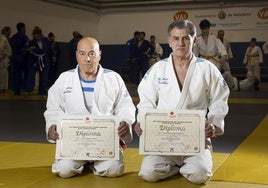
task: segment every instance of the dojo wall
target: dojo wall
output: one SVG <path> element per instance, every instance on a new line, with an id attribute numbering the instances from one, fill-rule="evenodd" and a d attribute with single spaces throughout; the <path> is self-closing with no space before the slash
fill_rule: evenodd
<path id="1" fill-rule="evenodd" d="M 125 63 L 124 50 L 124 45 L 127 40 L 132 37 L 134 30 L 146 31 L 147 40 L 151 34 L 156 35 L 158 41 L 163 47 L 165 51 L 164 57 L 166 57 L 170 51 L 167 42 L 167 28 L 169 23 L 173 21 L 173 16 L 180 9 L 176 9 L 161 11 L 127 11 L 116 13 L 110 13 L 100 14 L 89 11 L 56 5 L 36 0 L 10 0 L 0 5 L 0 28 L 8 24 L 12 29 L 12 34 L 16 33 L 16 24 L 19 22 L 25 22 L 27 29 L 27 34 L 31 39 L 31 32 L 34 26 L 39 26 L 43 29 L 43 34 L 46 35 L 51 31 L 56 35 L 56 39 L 60 42 L 61 48 L 63 53 L 59 70 L 61 72 L 69 68 L 69 60 L 66 48 L 66 43 L 71 39 L 73 30 L 79 30 L 83 36 L 87 35 L 95 37 L 101 42 L 103 53 L 102 62 L 103 66 L 111 69 L 116 70 Z M 262 45 L 268 38 L 267 32 L 268 24 L 268 18 L 262 20 L 257 22 L 253 14 L 260 9 L 268 7 L 268 1 L 266 3 L 259 5 L 240 7 L 216 8 L 202 8 L 194 7 L 194 9 L 185 9 L 189 14 L 188 18 L 194 22 L 198 26 L 201 19 L 208 18 L 216 27 L 211 26 L 211 31 L 215 33 L 224 26 L 224 30 L 226 30 L 226 37 L 231 43 L 234 55 L 234 59 L 231 63 L 232 71 L 238 74 L 245 73 L 242 63 L 243 57 L 249 41 L 251 37 L 256 37 L 258 41 L 258 45 Z M 231 25 L 221 24 L 222 21 L 216 17 L 210 15 L 215 15 L 222 10 L 233 16 L 241 17 L 241 27 Z M 265 56 L 262 72 L 268 75 L 268 63 L 267 56 Z M 262 24 L 261 27 L 254 27 L 254 24 Z M 249 20 L 242 20 L 249 15 Z M 268 17 L 266 11 L 263 17 Z M 243 10 L 242 14 L 235 13 Z"/>

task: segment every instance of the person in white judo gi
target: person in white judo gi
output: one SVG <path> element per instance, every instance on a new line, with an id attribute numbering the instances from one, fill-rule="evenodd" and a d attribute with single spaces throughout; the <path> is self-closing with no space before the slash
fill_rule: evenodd
<path id="1" fill-rule="evenodd" d="M 253 36 L 250 41 L 250 45 L 246 50 L 246 52 L 244 56 L 243 63 L 244 64 L 245 64 L 248 70 L 248 71 L 252 72 L 257 79 L 259 83 L 258 84 L 256 88 L 256 90 L 259 90 L 259 88 L 261 81 L 261 75 L 260 64 L 264 63 L 263 62 L 263 55 L 262 51 L 260 47 L 256 45 L 257 40 Z"/>
<path id="2" fill-rule="evenodd" d="M 235 84 L 237 85 L 237 90 L 240 91 L 258 90 L 259 90 L 258 83 L 259 85 L 259 82 L 257 78 L 255 76 L 251 71 L 247 71 L 247 77 L 245 79 L 241 80 L 235 80 Z"/>
<path id="3" fill-rule="evenodd" d="M 225 80 L 231 91 L 232 89 L 236 90 L 235 86 L 228 61 L 227 62 L 228 57 L 227 52 L 223 43 L 214 35 L 210 33 L 210 27 L 211 23 L 206 19 L 200 21 L 199 27 L 201 31 L 201 35 L 197 37 L 196 45 L 194 47 L 193 52 L 197 57 L 201 57 L 208 60 L 214 64 L 221 72 L 222 73 Z"/>
<path id="4" fill-rule="evenodd" d="M 268 41 L 267 41 L 263 44 L 262 48 L 265 55 L 267 55 L 268 53 Z"/>
<path id="5" fill-rule="evenodd" d="M 48 91 L 47 108 L 44 114 L 46 122 L 46 132 L 48 141 L 54 143 L 59 138 L 59 134 L 57 132 L 57 119 L 58 115 L 63 114 L 74 115 L 72 114 L 85 115 L 89 114 L 96 115 L 115 115 L 119 116 L 120 122 L 118 126 L 118 134 L 121 142 L 130 142 L 132 139 L 132 129 L 131 127 L 135 120 L 135 107 L 124 83 L 121 77 L 116 72 L 103 68 L 99 63 L 101 56 L 101 52 L 99 48 L 99 44 L 97 40 L 89 37 L 85 37 L 79 41 L 76 53 L 76 57 L 79 65 L 74 69 L 62 73 L 56 81 Z M 116 177 L 122 175 L 124 171 L 123 157 L 122 148 L 120 148 L 120 159 L 116 160 L 90 161 L 89 165 L 88 165 L 95 175 L 110 177 Z M 52 166 L 52 172 L 57 174 L 64 179 L 82 173 L 82 170 L 89 161 L 77 160 L 71 160 L 64 159 L 60 160 L 56 160 Z"/>
<path id="6" fill-rule="evenodd" d="M 225 48 L 227 53 L 227 57 L 228 63 L 232 58 L 233 60 L 233 54 L 231 46 L 229 41 L 224 37 L 225 35 L 225 31 L 223 30 L 219 30 L 218 33 L 218 39 L 221 41 Z"/>
<path id="7" fill-rule="evenodd" d="M 0 93 L 5 92 L 8 88 L 8 73 L 9 59 L 12 54 L 12 50 L 8 41 L 8 40 L 4 34 L 0 34 Z"/>
<path id="8" fill-rule="evenodd" d="M 212 164 L 213 166 L 211 143 L 210 137 L 214 135 L 220 135 L 224 133 L 224 119 L 228 111 L 228 106 L 227 102 L 230 91 L 225 81 L 217 67 L 205 59 L 196 57 L 193 53 L 192 49 L 196 41 L 196 28 L 192 22 L 187 20 L 177 20 L 170 24 L 168 28 L 168 40 L 169 46 L 173 49 L 169 57 L 158 62 L 149 70 L 142 80 L 138 87 L 138 93 L 141 101 L 137 104 L 138 112 L 143 109 L 188 110 L 207 110 L 205 126 L 205 138 L 206 146 L 204 151 L 201 155 L 187 156 L 146 155 L 143 159 L 139 173 L 140 177 L 149 182 L 153 182 L 173 176 L 179 173 L 192 183 L 201 184 L 209 180 L 212 176 Z M 138 114 L 134 130 L 139 137 L 143 131 L 140 124 L 140 114 Z"/>

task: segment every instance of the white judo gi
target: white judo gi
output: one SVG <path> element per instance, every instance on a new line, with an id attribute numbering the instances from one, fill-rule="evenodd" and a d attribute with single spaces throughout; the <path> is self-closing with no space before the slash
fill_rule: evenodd
<path id="1" fill-rule="evenodd" d="M 135 107 L 124 83 L 121 77 L 115 72 L 110 70 L 104 69 L 99 65 L 99 68 L 94 91 L 92 114 L 97 115 L 118 115 L 120 122 L 125 120 L 128 124 L 131 132 L 131 138 L 126 138 L 125 141 L 128 142 L 132 140 L 132 129 L 131 127 L 135 120 Z M 86 107 L 78 71 L 78 65 L 75 69 L 62 73 L 48 92 L 47 109 L 44 113 L 46 124 L 46 132 L 48 135 L 48 130 L 50 126 L 57 123 L 57 117 L 61 114 L 82 115 L 90 114 Z M 94 161 L 90 168 L 96 175 L 112 177 L 119 176 L 123 174 L 124 167 L 122 151 L 120 151 L 120 161 L 113 160 L 105 161 Z M 69 177 L 82 172 L 84 165 L 89 161 L 60 160 L 56 160 L 52 167 L 52 172 L 55 173 L 64 178 Z M 47 138 L 49 142 L 54 142 L 54 141 Z"/>
<path id="2" fill-rule="evenodd" d="M 226 50 L 222 42 L 218 39 L 217 39 L 215 35 L 209 35 L 207 45 L 205 42 L 202 37 L 203 36 L 198 36 L 197 39 L 196 44 L 193 49 L 193 54 L 194 52 L 195 56 L 199 57 L 199 56 L 208 60 L 215 64 L 219 69 L 224 68 L 222 64 L 220 62 L 220 57 L 222 56 L 226 56 L 228 55 Z"/>
<path id="3" fill-rule="evenodd" d="M 228 56 L 227 52 L 223 43 L 214 35 L 209 35 L 207 45 L 205 42 L 202 37 L 203 36 L 198 36 L 197 39 L 196 44 L 193 49 L 193 54 L 194 52 L 195 56 L 204 58 L 208 60 L 214 64 L 223 74 L 223 76 L 228 85 L 231 90 L 235 87 L 235 85 L 233 81 L 233 77 L 231 74 L 229 63 L 228 61 L 222 62 L 220 62 L 220 57 L 225 56 L 229 57 Z"/>
<path id="4" fill-rule="evenodd" d="M 238 82 L 239 86 L 238 86 L 241 91 L 252 90 L 254 89 L 254 83 L 256 78 L 252 72 L 250 71 L 248 71 L 247 74 L 247 78 Z"/>
<path id="5" fill-rule="evenodd" d="M 261 75 L 260 67 L 260 63 L 263 63 L 263 56 L 261 48 L 258 46 L 254 46 L 253 48 L 250 46 L 249 46 L 246 51 L 244 58 L 243 63 L 247 65 L 248 71 L 252 72 L 257 79 L 261 82 L 261 78 L 260 73 Z"/>
<path id="6" fill-rule="evenodd" d="M 153 53 L 149 59 L 149 65 L 150 67 L 158 61 L 160 61 L 163 54 L 163 49 L 159 43 L 156 43 L 155 45 L 155 49 Z"/>
<path id="7" fill-rule="evenodd" d="M 226 50 L 228 57 L 227 55 L 228 60 L 233 58 L 233 54 L 232 51 L 231 46 L 228 40 L 224 39 L 223 38 L 223 42 L 222 42 Z"/>
<path id="8" fill-rule="evenodd" d="M 264 54 L 268 54 L 268 41 L 266 41 L 263 45 L 262 47 Z"/>
<path id="9" fill-rule="evenodd" d="M 8 75 L 9 57 L 11 56 L 12 52 L 11 48 L 7 39 L 5 35 L 1 35 L 0 33 L 0 91 L 3 90 L 7 90 L 8 88 Z"/>
<path id="10" fill-rule="evenodd" d="M 190 63 L 183 87 L 181 91 L 177 80 L 172 61 L 172 54 L 168 58 L 157 62 L 147 73 L 139 85 L 138 90 L 140 101 L 137 106 L 138 110 L 151 108 L 155 109 L 182 110 L 208 110 L 207 117 L 207 122 L 215 125 L 215 133 L 218 135 L 223 134 L 224 130 L 224 119 L 228 111 L 228 106 L 227 102 L 229 94 L 229 89 L 224 79 L 218 69 L 211 63 L 204 59 L 193 57 Z M 212 160 L 210 139 L 207 139 L 205 152 L 201 155 L 197 156 L 170 156 L 148 155 L 144 157 L 139 174 L 142 178 L 150 182 L 154 182 L 174 175 L 179 173 L 192 182 L 198 184 L 206 182 L 212 175 Z M 140 122 L 139 113 L 138 115 L 138 122 Z"/>

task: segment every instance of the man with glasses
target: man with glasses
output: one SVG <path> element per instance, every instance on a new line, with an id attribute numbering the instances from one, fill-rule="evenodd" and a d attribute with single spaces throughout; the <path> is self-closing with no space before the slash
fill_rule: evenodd
<path id="1" fill-rule="evenodd" d="M 75 115 L 73 114 L 86 115 L 118 115 L 120 122 L 117 131 L 122 148 L 124 146 L 124 142 L 130 142 L 132 139 L 132 131 L 131 126 L 135 120 L 135 107 L 124 83 L 121 77 L 116 72 L 103 68 L 99 63 L 101 56 L 101 52 L 99 48 L 99 44 L 97 40 L 93 38 L 85 37 L 79 41 L 76 53 L 76 56 L 78 64 L 76 68 L 62 73 L 50 89 L 49 88 L 47 103 L 47 108 L 44 114 L 46 122 L 46 130 L 48 142 L 55 143 L 59 136 L 57 129 L 57 116 L 61 114 Z M 79 160 L 57 159 L 52 166 L 52 172 L 63 178 L 71 177 L 77 174 L 81 174 L 83 169 L 88 162 L 90 170 L 96 175 L 110 177 L 116 177 L 122 175 L 124 170 L 123 157 L 122 149 L 119 150 L 119 160 L 107 160 L 93 161 Z"/>

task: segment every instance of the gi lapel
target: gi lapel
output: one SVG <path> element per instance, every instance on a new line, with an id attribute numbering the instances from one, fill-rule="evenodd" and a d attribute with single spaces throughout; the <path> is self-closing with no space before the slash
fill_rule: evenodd
<path id="1" fill-rule="evenodd" d="M 194 57 L 193 57 L 190 63 L 186 76 L 183 87 L 181 93 L 180 99 L 178 104 L 177 105 L 176 109 L 183 109 L 185 101 L 186 101 L 190 86 L 191 78 L 195 69 L 196 65 L 195 60 L 196 62 L 196 58 Z"/>

